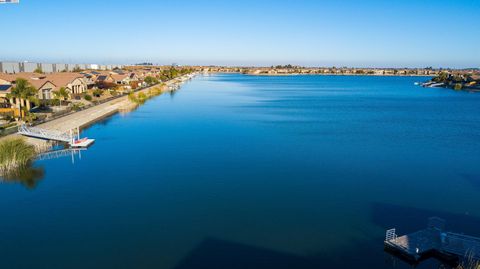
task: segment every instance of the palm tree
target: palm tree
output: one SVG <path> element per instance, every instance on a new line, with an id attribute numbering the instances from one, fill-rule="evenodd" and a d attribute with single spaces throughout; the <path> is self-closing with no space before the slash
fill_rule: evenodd
<path id="1" fill-rule="evenodd" d="M 28 102 L 28 105 L 30 102 L 37 103 L 38 99 L 36 97 L 37 93 L 37 89 L 30 84 L 26 79 L 21 78 L 17 78 L 15 82 L 15 86 L 12 88 L 11 93 L 6 97 L 11 98 L 15 98 L 19 100 L 19 105 L 20 119 L 24 118 L 23 117 L 22 108 L 22 101 L 24 100 Z"/>
<path id="2" fill-rule="evenodd" d="M 53 93 L 56 97 L 60 99 L 60 107 L 62 104 L 62 99 L 64 100 L 68 98 L 69 97 L 69 93 L 66 89 L 65 87 L 61 87 L 58 91 L 54 91 Z"/>

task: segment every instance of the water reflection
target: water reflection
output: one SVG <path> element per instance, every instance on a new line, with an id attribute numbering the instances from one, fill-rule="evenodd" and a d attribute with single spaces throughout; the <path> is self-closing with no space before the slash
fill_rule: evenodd
<path id="1" fill-rule="evenodd" d="M 45 177 L 45 171 L 44 167 L 40 167 L 34 166 L 31 162 L 28 165 L 20 168 L 14 171 L 6 173 L 7 174 L 0 175 L 0 182 L 3 183 L 16 184 L 20 184 L 24 186 L 28 189 L 35 189 L 40 181 Z M 70 148 L 63 148 L 61 149 L 53 150 L 42 153 L 37 156 L 36 160 L 48 160 L 69 157 L 71 158 L 72 164 L 74 164 L 77 156 L 80 161 L 81 159 L 81 152 L 87 149 L 80 148 L 76 149 Z"/>
<path id="2" fill-rule="evenodd" d="M 172 100 L 174 98 L 178 90 L 172 90 L 168 92 L 170 93 L 169 94 Z"/>
<path id="3" fill-rule="evenodd" d="M 21 184 L 28 189 L 35 189 L 40 181 L 44 179 L 45 173 L 44 167 L 35 167 L 31 164 L 20 168 L 15 171 L 10 172 L 0 176 L 0 182 L 5 183 Z"/>
<path id="4" fill-rule="evenodd" d="M 46 160 L 62 158 L 67 157 L 71 157 L 72 161 L 72 163 L 75 163 L 75 158 L 78 154 L 79 159 L 81 159 L 81 152 L 87 150 L 83 148 L 65 148 L 67 149 L 62 149 L 49 151 L 42 153 L 37 156 L 37 160 Z"/>

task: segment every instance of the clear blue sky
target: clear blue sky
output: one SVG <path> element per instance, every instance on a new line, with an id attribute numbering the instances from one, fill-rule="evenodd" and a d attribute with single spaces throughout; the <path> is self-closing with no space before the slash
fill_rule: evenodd
<path id="1" fill-rule="evenodd" d="M 245 0 L 241 1 L 139 0 L 122 1 L 74 0 L 67 1 L 41 0 L 21 0 L 19 4 L 0 4 L 0 18 L 1 32 L 0 59 L 58 62 L 129 63 L 143 61 L 158 63 L 248 65 L 296 64 L 312 66 L 333 66 L 418 67 L 480 67 L 480 0 L 443 0 L 335 1 L 281 1 Z"/>

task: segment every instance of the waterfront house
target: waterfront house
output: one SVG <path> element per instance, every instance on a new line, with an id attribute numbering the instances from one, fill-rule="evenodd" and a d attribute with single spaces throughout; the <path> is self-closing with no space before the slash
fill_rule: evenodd
<path id="1" fill-rule="evenodd" d="M 0 118 L 2 118 L 5 116 L 17 116 L 19 115 L 18 110 L 15 110 L 9 100 L 8 95 L 11 91 L 12 85 L 5 81 L 0 79 Z"/>
<path id="2" fill-rule="evenodd" d="M 109 74 L 101 74 L 97 75 L 95 82 L 98 84 L 99 83 L 115 83 L 115 79 Z"/>
<path id="3" fill-rule="evenodd" d="M 0 79 L 0 108 L 10 108 L 11 106 L 11 104 L 9 102 L 9 98 L 7 97 L 11 90 L 12 86 L 11 84 L 4 80 Z"/>
<path id="4" fill-rule="evenodd" d="M 95 87 L 96 87 L 100 89 L 106 89 L 114 87 L 116 84 L 116 82 L 112 75 L 108 73 L 104 73 L 97 75 L 95 81 Z"/>
<path id="5" fill-rule="evenodd" d="M 113 79 L 114 79 L 116 84 L 121 85 L 128 85 L 129 83 L 129 74 L 123 73 L 115 73 L 111 75 Z"/>
<path id="6" fill-rule="evenodd" d="M 55 73 L 44 75 L 46 74 L 28 73 L 18 73 L 16 74 L 0 74 L 0 83 L 4 85 L 9 85 L 14 86 L 16 79 L 21 78 L 25 79 L 38 91 L 36 96 L 43 104 L 57 97 L 53 93 L 63 87 L 70 93 L 70 97 L 82 94 L 87 91 L 87 82 L 80 73 Z M 20 107 L 20 101 L 22 106 L 30 109 L 31 105 L 28 100 L 17 100 L 17 98 L 10 98 L 9 103 L 15 107 Z M 2 94 L 2 96 L 6 96 L 6 94 Z M 6 86 L 2 87 L 6 89 Z"/>
<path id="7" fill-rule="evenodd" d="M 37 89 L 38 90 L 37 97 L 40 101 L 48 101 L 54 99 L 54 92 L 57 87 L 57 86 L 50 81 L 46 80 L 47 79 L 43 79 L 37 83 L 32 83 Z M 41 86 L 36 86 L 36 85 L 40 85 Z"/>
<path id="8" fill-rule="evenodd" d="M 0 73 L 0 107 L 2 111 L 2 112 L 6 113 L 8 109 L 13 109 L 19 106 L 17 105 L 21 103 L 26 105 L 26 101 L 21 99 L 17 100 L 16 98 L 12 98 L 8 95 L 12 92 L 11 91 L 14 86 L 14 82 L 16 78 L 16 77 L 10 74 Z"/>
<path id="9" fill-rule="evenodd" d="M 117 85 L 124 85 L 122 86 L 126 89 L 136 88 L 140 85 L 138 75 L 133 72 L 129 73 L 113 74 L 111 75 Z"/>
<path id="10" fill-rule="evenodd" d="M 15 74 L 0 74 L 0 79 L 9 83 L 14 87 L 17 78 L 22 78 L 28 81 L 37 91 L 37 96 L 36 96 L 39 100 L 44 101 L 53 99 L 53 92 L 56 87 L 53 83 L 46 78 L 46 75 L 34 73 L 19 73 Z M 31 104 L 29 100 L 25 100 L 21 98 L 15 98 L 11 97 L 13 98 L 9 98 L 9 102 L 13 107 L 17 108 L 24 107 L 29 111 L 31 107 Z"/>
<path id="11" fill-rule="evenodd" d="M 92 89 L 96 87 L 96 82 L 99 75 L 101 75 L 101 73 L 94 71 L 90 72 L 84 72 L 80 73 L 85 81 L 87 86 L 87 89 Z"/>
<path id="12" fill-rule="evenodd" d="M 63 87 L 69 92 L 71 96 L 78 96 L 86 92 L 88 87 L 87 81 L 82 74 L 76 73 L 52 73 L 47 76 L 48 80 L 54 84 L 59 88 L 55 90 L 57 90 Z"/>
<path id="13" fill-rule="evenodd" d="M 56 85 L 49 80 L 48 80 L 46 75 L 41 74 L 29 73 L 20 73 L 22 74 L 17 74 L 17 78 L 23 78 L 27 80 L 31 85 L 37 89 L 37 98 L 41 101 L 45 101 L 52 100 L 54 97 L 53 91 L 54 92 L 56 88 Z M 31 106 L 27 105 L 27 109 L 31 108 L 29 107 Z"/>

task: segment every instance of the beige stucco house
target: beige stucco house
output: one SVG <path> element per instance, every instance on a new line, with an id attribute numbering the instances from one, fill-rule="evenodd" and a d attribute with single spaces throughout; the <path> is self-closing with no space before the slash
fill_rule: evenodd
<path id="1" fill-rule="evenodd" d="M 43 84 L 39 87 L 37 87 L 38 92 L 37 94 L 37 98 L 42 101 L 47 101 L 55 98 L 54 92 L 57 87 L 57 86 L 50 81 L 46 80 L 45 80 Z"/>
<path id="2" fill-rule="evenodd" d="M 48 75 L 47 74 L 47 79 L 53 83 L 57 88 L 54 90 L 58 90 L 63 87 L 72 95 L 80 95 L 86 92 L 88 87 L 87 80 L 82 74 L 76 73 L 53 73 Z"/>

